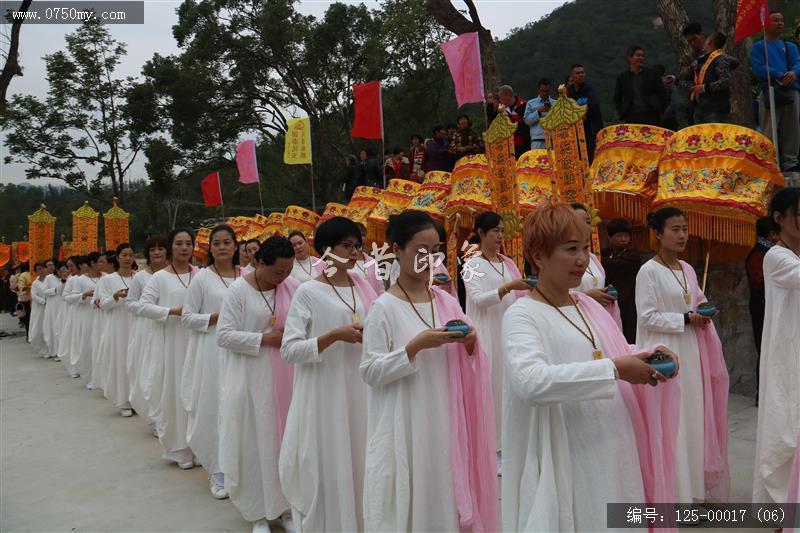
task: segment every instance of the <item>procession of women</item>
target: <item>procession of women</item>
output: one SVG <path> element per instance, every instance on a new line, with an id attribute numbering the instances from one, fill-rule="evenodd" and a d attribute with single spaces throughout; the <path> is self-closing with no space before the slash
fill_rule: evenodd
<path id="1" fill-rule="evenodd" d="M 224 223 L 211 229 L 206 265 L 194 264 L 195 232 L 180 228 L 137 245 L 124 242 L 111 251 L 36 264 L 31 290 L 30 344 L 40 357 L 59 360 L 67 374 L 88 389 L 100 390 L 113 406 L 160 441 L 165 467 L 206 469 L 211 499 L 229 499 L 256 532 L 279 526 L 288 531 L 597 531 L 607 529 L 607 502 L 702 504 L 727 502 L 730 494 L 727 430 L 728 371 L 714 321 L 721 310 L 710 310 L 693 267 L 679 258 L 689 242 L 689 217 L 675 206 L 652 210 L 646 219 L 657 246 L 655 255 L 641 266 L 635 280 L 635 345 L 625 338 L 616 291 L 592 249 L 592 219 L 588 206 L 551 201 L 526 217 L 522 234 L 524 273 L 504 252 L 504 218 L 489 210 L 476 215 L 470 238 L 473 258 L 458 258 L 460 274 L 451 279 L 444 255 L 449 235 L 428 213 L 410 209 L 390 216 L 385 237 L 395 262 L 383 265 L 367 252 L 365 226 L 338 215 L 321 222 L 311 236 L 300 231 L 237 243 L 237 231 Z M 766 217 L 776 240 L 762 262 L 766 302 L 761 347 L 758 425 L 753 502 L 797 503 L 800 398 L 797 385 L 800 343 L 800 189 L 783 187 L 771 197 Z"/>

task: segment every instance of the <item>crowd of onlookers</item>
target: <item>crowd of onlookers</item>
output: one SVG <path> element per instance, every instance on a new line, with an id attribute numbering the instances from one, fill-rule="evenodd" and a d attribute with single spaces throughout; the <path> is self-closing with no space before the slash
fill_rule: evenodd
<path id="1" fill-rule="evenodd" d="M 668 74 L 664 65 L 646 66 L 644 47 L 631 45 L 626 54 L 628 68 L 617 76 L 613 100 L 620 122 L 646 124 L 676 130 L 695 124 L 731 122 L 731 73 L 740 67 L 739 60 L 723 52 L 728 37 L 717 30 L 707 36 L 698 22 L 686 24 L 682 33 L 691 52 L 680 60 L 676 74 Z M 800 56 L 796 42 L 782 40 L 784 21 L 781 12 L 770 12 L 770 24 L 762 40 L 756 42 L 749 51 L 752 72 L 759 85 L 754 107 L 759 130 L 772 139 L 772 127 L 766 87 L 768 73 L 774 90 L 777 143 L 781 169 L 788 172 L 799 172 L 798 155 L 800 148 Z M 451 171 L 459 158 L 484 152 L 483 140 L 467 115 L 461 114 L 455 123 L 434 126 L 428 139 L 417 133 L 411 136 L 409 149 L 396 147 L 383 153 L 382 163 L 377 152 L 365 149 L 357 156 L 349 156 L 341 190 L 348 196 L 355 187 L 362 185 L 381 187 L 391 179 L 398 178 L 420 182 L 428 170 Z M 529 149 L 545 149 L 545 138 L 541 120 L 556 102 L 553 82 L 543 77 L 537 84 L 535 97 L 526 101 L 508 85 L 500 86 L 486 98 L 486 120 L 489 124 L 501 111 L 518 125 L 514 137 L 515 154 L 518 158 Z M 587 108 L 584 125 L 589 162 L 593 160 L 596 136 L 604 126 L 600 100 L 594 86 L 586 80 L 586 70 L 582 64 L 573 64 L 564 82 L 568 96 Z M 800 43 L 800 26 L 795 32 L 795 41 Z"/>

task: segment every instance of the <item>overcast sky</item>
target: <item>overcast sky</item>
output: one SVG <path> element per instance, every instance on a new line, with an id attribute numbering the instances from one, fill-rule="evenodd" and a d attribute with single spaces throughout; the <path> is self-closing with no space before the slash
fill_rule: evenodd
<path id="1" fill-rule="evenodd" d="M 179 52 L 170 28 L 177 22 L 176 10 L 181 0 L 145 0 L 145 23 L 138 25 L 109 25 L 111 34 L 116 39 L 127 44 L 127 55 L 117 71 L 120 76 L 139 76 L 141 66 L 157 52 L 163 56 Z M 45 97 L 47 89 L 46 74 L 43 56 L 64 48 L 64 35 L 75 30 L 75 25 L 23 25 L 20 37 L 20 58 L 25 76 L 13 78 L 8 94 L 22 93 Z M 513 28 L 521 27 L 546 15 L 567 0 L 476 0 L 480 16 L 485 27 L 489 28 L 496 38 L 504 38 Z M 17 164 L 6 165 L 2 160 L 6 154 L 5 146 L 0 145 L 0 181 L 4 183 L 13 182 L 25 182 L 23 165 Z M 323 0 L 301 0 L 298 4 L 298 11 L 320 17 L 331 2 Z M 140 156 L 132 169 L 134 178 L 145 178 L 144 157 Z M 379 2 L 372 0 L 346 3 L 363 3 L 371 7 L 377 7 Z M 10 33 L 10 25 L 4 24 L 1 31 L 5 38 Z M 47 182 L 60 183 L 55 180 L 36 180 L 30 183 L 43 184 Z M 456 0 L 455 4 L 460 8 L 466 9 L 462 1 Z M 8 42 L 4 38 L 3 47 Z M 4 140 L 0 134 L 0 144 Z"/>

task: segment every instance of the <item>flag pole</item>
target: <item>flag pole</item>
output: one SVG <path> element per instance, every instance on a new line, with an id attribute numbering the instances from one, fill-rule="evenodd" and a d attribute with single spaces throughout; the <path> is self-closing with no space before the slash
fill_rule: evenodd
<path id="1" fill-rule="evenodd" d="M 386 189 L 387 186 L 385 170 L 385 134 L 383 120 L 382 97 L 382 87 L 379 82 L 379 95 L 380 109 L 381 131 L 381 151 L 379 156 L 380 158 L 380 170 L 382 178 L 383 184 L 383 189 Z"/>
<path id="2" fill-rule="evenodd" d="M 254 142 L 253 148 L 256 161 L 256 173 L 260 208 L 262 216 L 264 215 L 264 210 L 262 196 L 260 180 L 260 173 L 259 169 L 260 165 L 258 160 L 258 156 L 255 144 Z"/>
<path id="3" fill-rule="evenodd" d="M 779 169 L 781 164 L 780 159 L 780 154 L 777 129 L 777 124 L 775 107 L 774 90 L 771 81 L 768 56 L 768 49 L 766 37 L 766 25 L 765 18 L 762 10 L 761 22 L 762 20 L 762 30 L 764 33 L 764 42 L 765 64 L 767 76 L 768 89 L 767 96 L 769 104 L 769 111 L 772 133 L 772 138 L 776 151 L 776 161 Z"/>

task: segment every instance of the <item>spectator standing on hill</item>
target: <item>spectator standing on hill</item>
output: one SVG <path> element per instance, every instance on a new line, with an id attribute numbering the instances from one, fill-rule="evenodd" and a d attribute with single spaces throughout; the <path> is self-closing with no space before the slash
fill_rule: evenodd
<path id="1" fill-rule="evenodd" d="M 448 172 L 452 171 L 453 165 L 451 155 L 449 151 L 449 144 L 445 136 L 445 130 L 441 125 L 437 125 L 432 129 L 433 137 L 427 141 L 425 147 L 427 158 L 425 168 L 426 171 L 444 171 Z"/>
<path id="2" fill-rule="evenodd" d="M 644 66 L 645 52 L 641 46 L 633 45 L 627 50 L 626 55 L 629 67 L 617 77 L 614 95 L 614 103 L 621 121 L 627 123 L 644 124 L 656 126 L 660 126 L 662 114 L 665 107 L 664 98 L 664 89 L 661 79 L 653 69 Z"/>
<path id="3" fill-rule="evenodd" d="M 529 126 L 531 139 L 530 150 L 542 149 L 546 149 L 544 129 L 539 121 L 549 113 L 551 108 L 557 101 L 550 96 L 552 85 L 549 79 L 543 78 L 537 83 L 537 97 L 528 101 L 523 117 L 525 123 Z"/>
<path id="4" fill-rule="evenodd" d="M 413 134 L 410 139 L 411 145 L 408 158 L 409 164 L 409 177 L 412 181 L 421 182 L 423 181 L 425 172 L 424 167 L 426 156 L 426 151 L 424 145 L 424 140 L 420 134 Z"/>
<path id="5" fill-rule="evenodd" d="M 603 121 L 600 101 L 594 86 L 585 81 L 586 75 L 584 66 L 580 64 L 573 64 L 570 70 L 567 92 L 568 97 L 572 98 L 580 105 L 588 105 L 587 113 L 584 119 L 584 130 L 586 139 L 588 156 L 590 165 L 593 160 L 596 144 L 596 135 L 603 127 Z"/>

